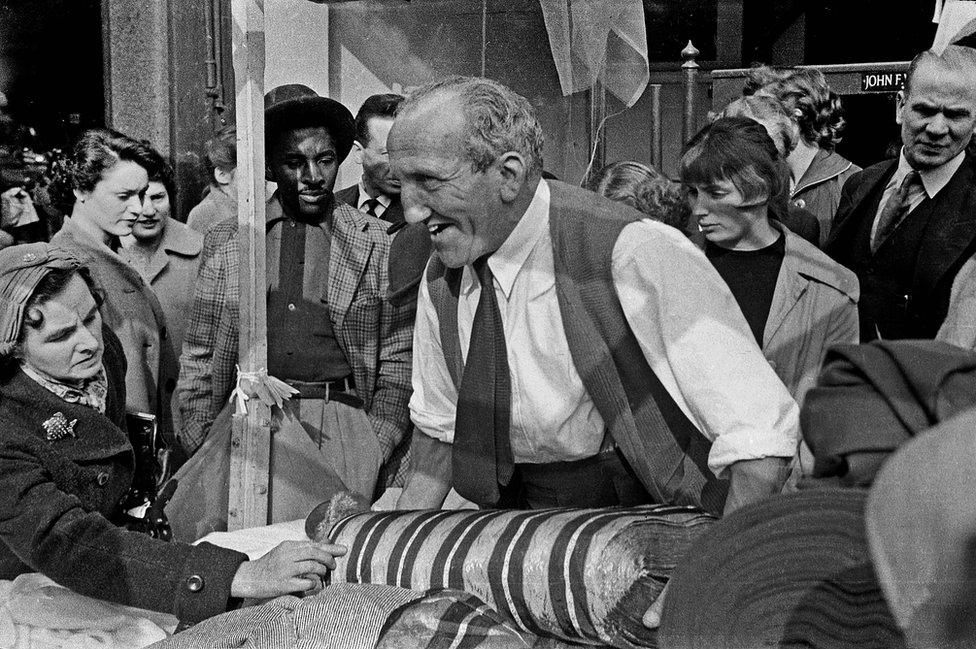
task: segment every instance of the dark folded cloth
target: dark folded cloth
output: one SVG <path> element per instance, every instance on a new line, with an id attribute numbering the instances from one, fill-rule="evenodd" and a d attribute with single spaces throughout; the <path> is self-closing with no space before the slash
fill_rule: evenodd
<path id="1" fill-rule="evenodd" d="M 674 571 L 665 600 L 657 645 L 663 649 L 738 649 L 766 647 L 816 647 L 836 649 L 904 649 L 906 642 L 885 600 L 872 564 L 864 530 L 865 491 L 854 489 L 827 489 L 781 495 L 737 509 L 714 525 L 690 547 L 687 556 Z"/>
<path id="2" fill-rule="evenodd" d="M 859 345 L 838 345 L 828 350 L 817 386 L 807 393 L 800 417 L 803 435 L 815 458 L 814 478 L 837 478 L 846 486 L 868 486 L 889 454 L 911 438 L 941 421 L 976 404 L 976 353 L 941 342 L 929 340 L 880 341 Z"/>

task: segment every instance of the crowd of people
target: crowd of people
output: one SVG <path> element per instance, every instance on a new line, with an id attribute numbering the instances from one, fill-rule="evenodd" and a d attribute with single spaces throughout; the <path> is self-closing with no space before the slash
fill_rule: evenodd
<path id="1" fill-rule="evenodd" d="M 453 77 L 429 83 L 406 96 L 383 94 L 367 98 L 355 116 L 342 104 L 295 83 L 274 88 L 265 97 L 267 173 L 276 186 L 266 205 L 267 374 L 238 375 L 240 302 L 235 130 L 223 128 L 206 145 L 208 195 L 187 215 L 173 214 L 177 191 L 169 163 L 149 144 L 105 128 L 85 132 L 64 162 L 73 202 L 56 234 L 29 242 L 17 234 L 30 199 L 16 186 L 2 193 L 6 247 L 0 253 L 0 413 L 0 578 L 39 571 L 82 593 L 174 613 L 187 625 L 252 599 L 306 590 L 334 565 L 343 547 L 291 541 L 258 560 L 208 544 L 186 544 L 225 526 L 234 390 L 272 405 L 270 522 L 296 520 L 341 491 L 371 503 L 396 486 L 399 509 L 440 509 L 452 490 L 478 507 L 517 509 L 664 504 L 689 505 L 720 516 L 786 491 L 817 488 L 822 464 L 801 429 L 801 410 L 831 346 L 903 339 L 940 339 L 966 351 L 976 347 L 975 159 L 968 151 L 976 125 L 976 54 L 965 46 L 916 56 L 897 99 L 902 145 L 895 158 L 861 169 L 835 151 L 845 128 L 841 103 L 818 70 L 755 68 L 740 98 L 721 110 L 685 145 L 676 180 L 640 161 L 615 161 L 577 188 L 544 173 L 542 129 L 528 100 L 489 78 Z M 350 154 L 363 171 L 356 185 L 335 188 L 338 167 Z M 141 470 L 160 491 L 123 510 Z M 175 538 L 136 523 L 163 506 Z M 150 454 L 130 444 L 134 424 L 152 429 Z M 647 603 L 646 625 L 656 626 L 664 597 Z"/>

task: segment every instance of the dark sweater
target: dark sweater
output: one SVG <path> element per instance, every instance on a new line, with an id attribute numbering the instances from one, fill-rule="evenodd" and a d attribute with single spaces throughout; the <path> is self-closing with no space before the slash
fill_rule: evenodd
<path id="1" fill-rule="evenodd" d="M 774 243 L 758 250 L 742 251 L 726 249 L 710 243 L 706 244 L 705 251 L 706 255 L 728 286 L 740 307 L 759 346 L 763 346 L 763 336 L 770 309 L 777 280 L 785 254 L 785 237 L 780 235 Z"/>

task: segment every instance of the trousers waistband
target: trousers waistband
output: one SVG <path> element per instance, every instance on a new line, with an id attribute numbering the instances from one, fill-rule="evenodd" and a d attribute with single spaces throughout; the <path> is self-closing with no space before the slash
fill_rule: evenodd
<path id="1" fill-rule="evenodd" d="M 364 401 L 355 393 L 355 382 L 352 375 L 331 381 L 315 382 L 292 380 L 285 379 L 285 383 L 299 391 L 293 398 L 302 399 L 321 399 L 343 403 L 352 407 L 360 409 L 364 407 Z"/>

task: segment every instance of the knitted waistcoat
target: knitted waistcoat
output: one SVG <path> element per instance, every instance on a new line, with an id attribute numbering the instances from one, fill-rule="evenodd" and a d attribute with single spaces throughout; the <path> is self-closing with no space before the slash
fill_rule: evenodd
<path id="1" fill-rule="evenodd" d="M 575 368 L 611 436 L 650 495 L 659 503 L 693 505 L 717 513 L 722 512 L 729 482 L 717 479 L 706 464 L 711 443 L 688 419 L 650 367 L 622 309 L 612 277 L 612 250 L 624 226 L 645 217 L 635 210 L 562 183 L 549 181 L 551 196 L 549 229 L 552 238 L 556 292 L 562 321 Z M 431 299 L 439 318 L 441 342 L 446 362 L 455 385 L 459 387 L 463 368 L 457 322 L 458 294 L 462 269 L 448 269 L 435 256 L 430 263 L 426 277 Z"/>

